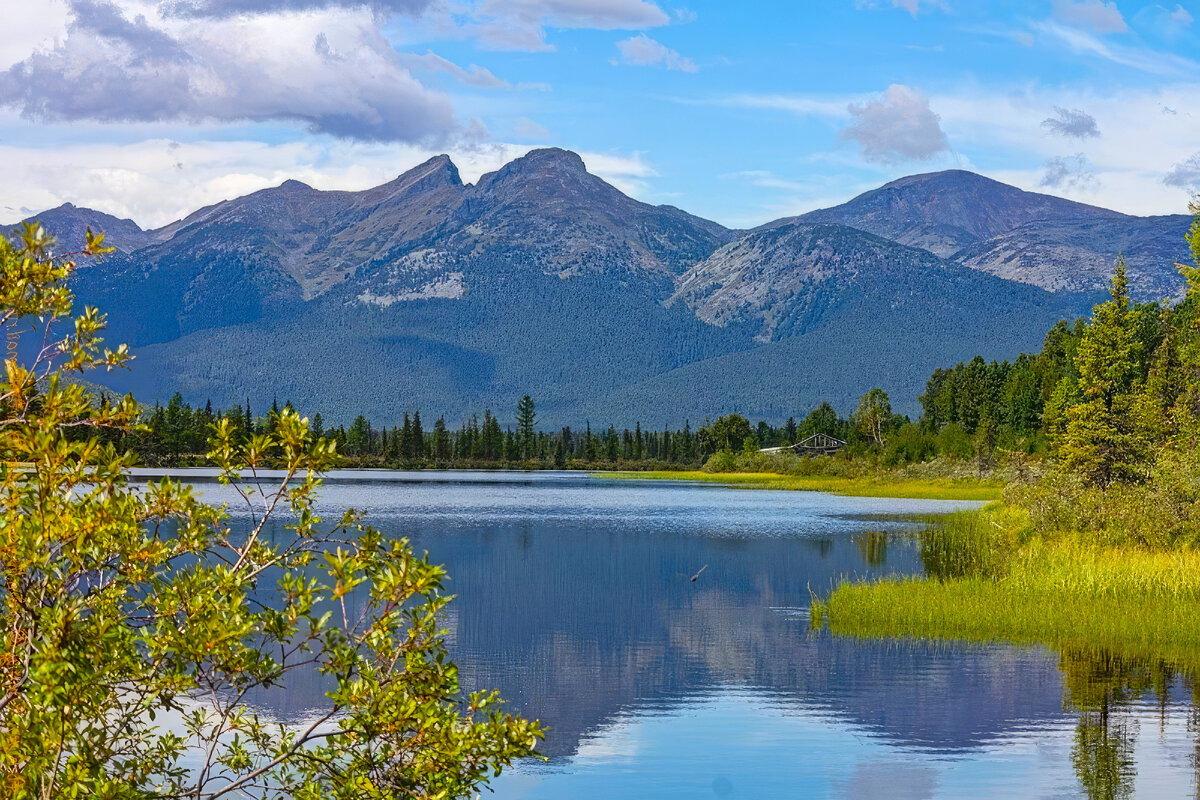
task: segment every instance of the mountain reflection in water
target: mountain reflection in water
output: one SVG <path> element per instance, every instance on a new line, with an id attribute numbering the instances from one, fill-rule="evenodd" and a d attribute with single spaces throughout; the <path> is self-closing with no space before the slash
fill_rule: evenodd
<path id="1" fill-rule="evenodd" d="M 344 473 L 334 474 L 322 491 L 321 510 L 330 519 L 348 507 L 366 511 L 370 523 L 387 535 L 407 537 L 449 571 L 448 590 L 457 595 L 444 622 L 465 690 L 497 687 L 514 708 L 547 724 L 546 764 L 528 763 L 494 781 L 495 797 L 874 797 L 1039 796 L 1056 797 L 1196 796 L 1196 733 L 1188 681 L 1164 664 L 1120 661 L 1103 653 L 906 641 L 861 641 L 810 632 L 807 613 L 811 590 L 823 591 L 842 578 L 921 573 L 920 548 L 904 518 L 972 504 L 861 498 L 656 482 L 601 481 L 570 474 Z M 282 718 L 299 719 L 320 702 L 326 687 L 311 673 L 252 701 Z M 211 499 L 226 499 L 221 486 L 197 483 Z M 281 523 L 271 534 L 288 536 Z"/>

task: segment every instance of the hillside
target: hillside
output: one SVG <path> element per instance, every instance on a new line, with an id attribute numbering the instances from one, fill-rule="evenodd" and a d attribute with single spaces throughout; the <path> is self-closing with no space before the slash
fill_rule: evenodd
<path id="1" fill-rule="evenodd" d="M 407 409 L 446 414 L 452 424 L 489 406 L 507 418 L 520 395 L 533 394 L 544 426 L 641 422 L 656 427 L 732 411 L 781 421 L 827 399 L 846 411 L 866 389 L 883 385 L 901 411 L 912 412 L 930 370 L 977 354 L 1002 359 L 1036 347 L 1053 321 L 1086 312 L 1107 268 L 1081 268 L 1074 253 L 1124 247 L 1147 294 L 1172 287 L 1171 254 L 1181 249 L 1176 218 L 1136 218 L 1020 190 L 968 173 L 940 173 L 901 180 L 838 207 L 740 234 L 672 207 L 641 204 L 589 172 L 575 153 L 538 149 L 469 185 L 446 155 L 436 157 L 385 184 L 362 192 L 320 191 L 295 181 L 211 206 L 153 232 L 83 209 L 48 211 L 47 224 L 111 226 L 123 250 L 76 274 L 79 299 L 111 312 L 110 340 L 130 342 L 138 358 L 132 371 L 112 376 L 111 385 L 153 402 L 180 390 L 190 401 L 264 408 L 278 397 L 342 422 L 360 412 L 391 426 Z"/>
<path id="2" fill-rule="evenodd" d="M 1119 255 L 1127 256 L 1133 294 L 1142 299 L 1157 299 L 1178 293 L 1183 284 L 1173 265 L 1188 258 L 1183 236 L 1192 220 L 1188 215 L 1136 217 L 1048 195 L 1025 191 L 967 171 L 952 170 L 902 178 L 832 208 L 815 211 L 794 219 L 807 222 L 843 224 L 942 256 L 981 271 L 1055 291 L 1074 292 L 1103 290 Z M 764 227 L 775 227 L 790 220 L 779 220 Z"/>

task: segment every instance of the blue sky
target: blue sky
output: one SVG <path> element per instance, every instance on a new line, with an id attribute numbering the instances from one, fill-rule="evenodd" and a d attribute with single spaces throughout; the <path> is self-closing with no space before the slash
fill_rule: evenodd
<path id="1" fill-rule="evenodd" d="M 203 205 L 297 177 L 321 188 L 362 188 L 379 183 L 438 152 L 450 152 L 468 181 L 534 146 L 561 146 L 581 152 L 591 169 L 647 203 L 669 203 L 733 226 L 748 226 L 839 202 L 900 175 L 950 168 L 970 169 L 1021 186 L 1137 213 L 1180 213 L 1200 180 L 1200 3 L 1069 0 L 1024 3 L 953 0 L 830 0 L 799 3 L 618 0 L 214 0 L 23 0 L 0 35 L 0 222 L 69 201 L 159 226 Z"/>

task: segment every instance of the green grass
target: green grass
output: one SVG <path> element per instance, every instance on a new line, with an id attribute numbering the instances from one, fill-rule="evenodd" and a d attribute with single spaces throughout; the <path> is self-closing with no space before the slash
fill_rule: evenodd
<path id="1" fill-rule="evenodd" d="M 597 477 L 611 479 L 673 480 L 717 483 L 745 488 L 814 491 L 850 496 L 990 501 L 999 498 L 1003 485 L 1000 481 L 954 478 L 919 478 L 876 476 L 803 476 L 768 473 L 713 473 L 701 471 L 663 471 L 659 472 L 605 472 L 593 473 Z"/>
<path id="2" fill-rule="evenodd" d="M 833 633 L 863 637 L 908 637 L 1046 644 L 1056 649 L 1079 647 L 1099 648 L 1128 657 L 1159 658 L 1200 667 L 1200 552 L 1188 549 L 1161 550 L 1097 545 L 1072 534 L 1046 538 L 1032 534 L 1020 509 L 994 505 L 982 511 L 953 515 L 941 529 L 929 532 L 921 550 L 932 578 L 884 580 L 865 584 L 843 584 L 814 606 L 814 621 L 827 621 Z"/>

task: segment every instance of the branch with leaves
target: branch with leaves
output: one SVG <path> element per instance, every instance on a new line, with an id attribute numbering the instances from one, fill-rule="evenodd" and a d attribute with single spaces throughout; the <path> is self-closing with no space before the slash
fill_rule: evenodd
<path id="1" fill-rule="evenodd" d="M 288 408 L 269 433 L 244 439 L 227 419 L 214 426 L 209 456 L 252 520 L 248 532 L 231 524 L 230 509 L 207 504 L 189 487 L 168 478 L 139 487 L 129 479 L 133 456 L 79 430 L 134 427 L 139 409 L 131 397 L 97 403 L 75 375 L 127 365 L 128 350 L 103 348 L 104 317 L 91 308 L 73 320 L 71 334 L 55 339 L 51 332 L 70 318 L 72 256 L 53 257 L 51 240 L 39 226 L 29 226 L 17 244 L 0 240 L 0 320 L 9 327 L 40 321 L 45 344 L 24 364 L 18 348 L 9 348 L 0 395 L 0 795 L 19 798 L 109 797 L 114 798 L 450 798 L 467 796 L 515 760 L 533 754 L 542 734 L 539 724 L 502 712 L 495 692 L 463 697 L 439 627 L 439 613 L 450 600 L 442 591 L 443 569 L 414 554 L 407 540 L 388 540 L 351 511 L 329 526 L 315 512 L 321 474 L 339 461 L 334 444 L 313 435 L 306 420 Z M 301 671 L 315 671 L 328 683 L 327 702 L 302 726 L 271 719 L 244 702 L 253 693 L 282 688 Z M 102 237 L 89 234 L 84 256 L 105 253 Z M 264 535 L 277 520 L 287 535 Z"/>

